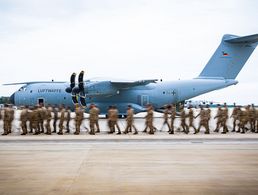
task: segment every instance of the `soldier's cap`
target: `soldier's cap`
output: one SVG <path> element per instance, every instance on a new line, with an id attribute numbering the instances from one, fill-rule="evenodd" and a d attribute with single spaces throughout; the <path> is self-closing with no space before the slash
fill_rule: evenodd
<path id="1" fill-rule="evenodd" d="M 131 108 L 133 106 L 129 104 L 128 107 Z"/>

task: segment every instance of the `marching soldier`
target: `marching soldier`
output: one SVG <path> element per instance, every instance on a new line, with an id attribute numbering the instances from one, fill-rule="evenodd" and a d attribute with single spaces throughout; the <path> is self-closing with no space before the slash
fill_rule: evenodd
<path id="1" fill-rule="evenodd" d="M 249 109 L 249 121 L 251 129 L 251 132 L 255 132 L 255 128 L 256 118 L 256 111 L 253 103 Z"/>
<path id="2" fill-rule="evenodd" d="M 54 116 L 53 120 L 54 118 L 53 123 L 53 129 L 54 129 L 52 133 L 56 133 L 57 131 L 56 130 L 56 126 L 58 118 L 58 109 L 56 104 L 53 109 Z"/>
<path id="3" fill-rule="evenodd" d="M 3 124 L 4 133 L 1 135 L 8 135 L 9 131 L 8 133 L 8 126 L 10 118 L 10 109 L 6 103 L 4 106 Z"/>
<path id="4" fill-rule="evenodd" d="M 181 108 L 180 116 L 181 120 L 181 125 L 180 125 L 182 128 L 184 133 L 187 134 L 189 133 L 189 128 L 187 124 L 186 125 L 186 120 L 187 116 L 185 112 L 184 105 L 181 105 L 180 109 Z"/>
<path id="5" fill-rule="evenodd" d="M 224 104 L 224 109 L 222 111 L 222 118 L 221 125 L 223 128 L 222 134 L 226 134 L 228 131 L 227 125 L 228 115 L 228 108 L 225 102 Z"/>
<path id="6" fill-rule="evenodd" d="M 218 108 L 216 116 L 213 118 L 216 119 L 217 117 L 216 127 L 214 131 L 215 132 L 219 132 L 219 130 L 222 124 L 223 112 L 223 111 L 220 105 L 218 105 Z"/>
<path id="7" fill-rule="evenodd" d="M 171 110 L 171 105 L 167 105 L 165 110 L 164 113 L 163 117 L 164 121 L 162 127 L 161 128 L 161 132 L 163 128 L 165 124 L 166 126 L 167 124 L 169 131 L 167 132 L 171 132 L 171 128 L 169 122 L 168 122 L 170 110 Z"/>
<path id="8" fill-rule="evenodd" d="M 89 114 L 90 114 L 89 118 L 90 126 L 90 130 L 89 134 L 94 135 L 95 135 L 95 125 L 97 127 L 97 131 L 96 132 L 100 132 L 99 126 L 98 122 L 99 110 L 93 103 L 92 105 L 91 103 L 90 108 Z"/>
<path id="9" fill-rule="evenodd" d="M 29 128 L 30 129 L 29 133 L 33 133 L 33 127 L 32 129 L 33 125 L 33 116 L 32 118 L 33 112 L 33 108 L 30 106 L 28 109 L 28 114 Z"/>
<path id="10" fill-rule="evenodd" d="M 46 118 L 46 109 L 43 104 L 40 104 L 38 108 L 39 122 L 40 133 L 44 133 L 44 121 Z"/>
<path id="11" fill-rule="evenodd" d="M 34 134 L 32 135 L 36 135 L 40 134 L 39 123 L 39 116 L 37 108 L 37 106 L 35 106 L 32 112 L 31 117 L 32 125 L 32 129 L 35 130 Z"/>
<path id="12" fill-rule="evenodd" d="M 234 107 L 231 115 L 230 118 L 233 118 L 233 128 L 231 132 L 235 132 L 236 130 L 236 125 L 238 121 L 239 123 L 239 119 L 240 113 L 241 111 L 239 106 L 235 106 L 237 105 L 234 103 Z"/>
<path id="13" fill-rule="evenodd" d="M 117 134 L 121 134 L 121 132 L 120 128 L 118 124 L 118 111 L 116 107 L 114 106 L 113 105 L 111 110 L 110 108 L 110 121 L 111 129 L 113 130 L 112 133 L 115 132 L 115 129 L 117 126 L 118 132 Z"/>
<path id="14" fill-rule="evenodd" d="M 107 120 L 107 124 L 109 128 L 109 132 L 108 133 L 110 134 L 114 133 L 114 126 L 113 128 L 111 122 L 110 118 L 112 110 L 112 106 L 110 106 L 108 107 Z"/>
<path id="15" fill-rule="evenodd" d="M 194 115 L 193 111 L 192 106 L 190 106 L 188 114 L 189 120 L 189 126 L 188 124 L 189 130 L 191 126 L 194 130 L 196 132 L 197 129 L 196 128 L 194 125 L 193 121 L 194 119 Z"/>
<path id="16" fill-rule="evenodd" d="M 194 134 L 195 134 L 199 133 L 202 126 L 205 128 L 205 132 L 203 133 L 208 134 L 210 133 L 209 126 L 210 110 L 204 110 L 202 106 L 201 107 L 200 113 L 194 118 L 198 118 L 196 117 L 200 116 L 200 120 L 198 129 L 196 130 Z"/>
<path id="17" fill-rule="evenodd" d="M 66 110 L 66 133 L 70 133 L 70 127 L 71 113 L 71 109 L 69 105 Z"/>
<path id="18" fill-rule="evenodd" d="M 75 123 L 76 131 L 74 133 L 75 135 L 79 135 L 80 133 L 80 127 L 82 123 L 84 116 L 84 110 L 78 105 L 80 104 L 76 104 L 75 107 Z"/>
<path id="19" fill-rule="evenodd" d="M 249 116 L 248 112 L 248 108 L 247 106 L 245 110 L 241 110 L 240 117 L 239 130 L 240 130 L 242 131 L 240 132 L 244 134 L 246 130 L 246 125 L 248 122 L 249 118 L 248 114 Z"/>
<path id="20" fill-rule="evenodd" d="M 153 110 L 152 105 L 148 104 L 147 107 L 147 115 L 145 117 L 145 124 L 146 126 L 143 132 L 147 133 L 147 129 L 149 128 L 150 129 L 149 134 L 154 134 L 153 118 Z"/>
<path id="21" fill-rule="evenodd" d="M 171 132 L 170 130 L 169 134 L 174 134 L 174 124 L 176 117 L 176 108 L 174 104 L 172 104 L 171 111 L 171 123 L 170 128 L 171 126 Z"/>
<path id="22" fill-rule="evenodd" d="M 45 126 L 47 130 L 46 134 L 49 135 L 51 135 L 51 128 L 50 124 L 52 117 L 52 113 L 53 109 L 52 109 L 51 105 L 48 105 L 46 115 L 46 122 Z"/>
<path id="23" fill-rule="evenodd" d="M 128 105 L 127 112 L 127 117 L 126 119 L 127 125 L 125 129 L 124 134 L 126 134 L 130 131 L 128 130 L 133 128 L 135 130 L 134 134 L 138 134 L 138 132 L 134 124 L 133 125 L 134 120 L 133 122 L 134 111 L 131 105 Z"/>
<path id="24" fill-rule="evenodd" d="M 59 135 L 63 135 L 63 130 L 64 126 L 62 125 L 64 125 L 65 117 L 65 110 L 63 104 L 62 107 L 61 105 L 59 109 L 60 111 L 59 127 L 59 132 L 57 134 Z"/>
<path id="25" fill-rule="evenodd" d="M 21 135 L 26 135 L 27 133 L 27 128 L 28 114 L 28 107 L 26 106 L 27 107 L 22 107 L 22 110 L 20 114 L 20 118 L 22 131 L 23 131 Z"/>
<path id="26" fill-rule="evenodd" d="M 14 119 L 14 112 L 15 114 L 13 107 L 12 109 L 12 105 L 9 105 L 9 113 L 8 128 L 8 133 L 11 133 L 12 129 L 12 123 Z"/>

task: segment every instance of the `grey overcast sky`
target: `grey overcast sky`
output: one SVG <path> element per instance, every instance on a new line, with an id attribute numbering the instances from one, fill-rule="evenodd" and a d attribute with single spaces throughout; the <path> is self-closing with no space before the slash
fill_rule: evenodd
<path id="1" fill-rule="evenodd" d="M 126 79 L 144 79 L 161 78 L 165 80 L 189 79 L 197 77 L 219 44 L 223 34 L 249 35 L 258 33 L 258 0 L 142 0 L 0 0 L 0 83 L 31 81 L 48 81 L 52 79 L 59 81 L 69 81 L 70 73 L 85 70 L 87 78 L 98 77 L 108 77 Z M 252 103 L 258 104 L 258 48 L 256 48 L 237 78 L 239 84 L 228 88 L 206 94 L 195 98 L 230 103 L 235 102 L 243 104 Z M 17 90 L 20 86 L 4 86 L 0 85 L 0 96 L 6 96 Z"/>

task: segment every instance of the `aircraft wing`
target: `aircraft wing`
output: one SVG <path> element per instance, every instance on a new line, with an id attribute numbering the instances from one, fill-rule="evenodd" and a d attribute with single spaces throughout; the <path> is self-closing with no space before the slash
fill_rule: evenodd
<path id="1" fill-rule="evenodd" d="M 61 82 L 51 81 L 37 81 L 33 82 L 27 82 L 13 83 L 7 83 L 2 85 L 27 85 L 31 84 L 46 83 L 66 83 L 68 82 L 59 81 Z"/>
<path id="2" fill-rule="evenodd" d="M 118 88 L 128 88 L 138 86 L 147 85 L 151 83 L 155 83 L 159 80 L 157 79 L 148 79 L 150 80 L 145 80 L 129 81 L 110 81 L 112 85 Z"/>

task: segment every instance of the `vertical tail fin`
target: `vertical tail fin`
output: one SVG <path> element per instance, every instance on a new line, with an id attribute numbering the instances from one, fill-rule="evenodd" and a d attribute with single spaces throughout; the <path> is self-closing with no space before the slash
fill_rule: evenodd
<path id="1" fill-rule="evenodd" d="M 226 79 L 235 79 L 238 74 L 252 53 L 257 46 L 258 38 L 258 34 L 254 34 L 256 35 L 252 35 L 241 37 L 234 35 L 224 35 L 221 42 L 219 46 L 213 55 L 200 74 L 199 77 L 218 77 Z"/>

